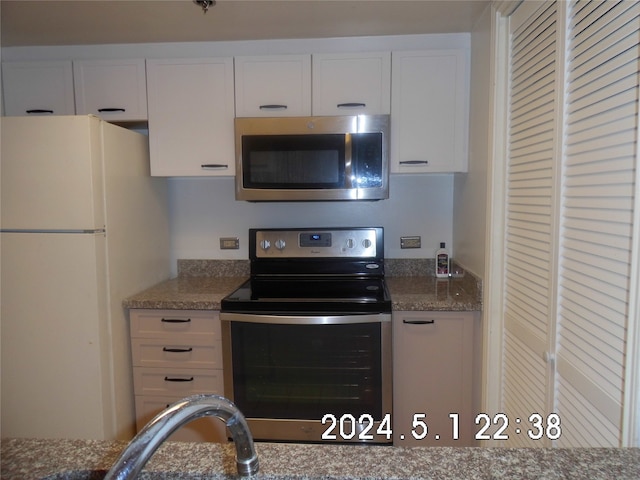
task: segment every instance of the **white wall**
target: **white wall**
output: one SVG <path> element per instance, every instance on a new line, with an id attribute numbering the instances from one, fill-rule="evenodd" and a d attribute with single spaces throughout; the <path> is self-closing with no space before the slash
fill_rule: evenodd
<path id="1" fill-rule="evenodd" d="M 456 260 L 480 277 L 484 277 L 485 271 L 486 220 L 487 202 L 490 128 L 492 123 L 490 115 L 491 109 L 490 102 L 491 80 L 491 10 L 489 6 L 474 26 L 471 39 L 470 106 L 469 166 L 468 173 L 456 176 L 454 184 L 453 229 L 454 247 L 456 254 Z"/>
<path id="2" fill-rule="evenodd" d="M 175 178 L 170 180 L 170 206 L 172 267 L 175 271 L 176 259 L 248 259 L 248 229 L 254 227 L 319 227 L 342 226 L 382 226 L 385 230 L 385 257 L 390 258 L 426 258 L 432 256 L 442 240 L 451 246 L 452 236 L 453 188 L 453 175 L 400 175 L 390 177 L 390 199 L 371 202 L 355 202 L 253 203 L 234 200 L 234 178 Z M 406 235 L 422 235 L 422 249 L 400 249 L 400 237 Z M 219 250 L 219 237 L 238 237 L 240 241 L 240 250 Z"/>

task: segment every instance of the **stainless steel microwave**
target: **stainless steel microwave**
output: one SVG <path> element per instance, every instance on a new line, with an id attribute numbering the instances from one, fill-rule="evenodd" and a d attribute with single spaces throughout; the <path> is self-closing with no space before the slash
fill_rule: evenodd
<path id="1" fill-rule="evenodd" d="M 344 200 L 377 200 L 389 198 L 389 115 L 354 115 L 353 116 L 250 118 L 235 118 L 236 153 L 236 199 L 251 201 L 321 201 Z"/>

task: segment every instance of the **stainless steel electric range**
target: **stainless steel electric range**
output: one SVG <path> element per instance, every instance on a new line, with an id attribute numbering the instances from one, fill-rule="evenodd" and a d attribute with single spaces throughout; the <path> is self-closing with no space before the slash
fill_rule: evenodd
<path id="1" fill-rule="evenodd" d="M 221 301 L 221 309 L 225 396 L 231 399 L 246 416 L 255 439 L 277 441 L 391 443 L 392 376 L 391 369 L 391 302 L 384 276 L 384 243 L 382 227 L 351 228 L 251 229 L 249 233 L 250 279 Z"/>

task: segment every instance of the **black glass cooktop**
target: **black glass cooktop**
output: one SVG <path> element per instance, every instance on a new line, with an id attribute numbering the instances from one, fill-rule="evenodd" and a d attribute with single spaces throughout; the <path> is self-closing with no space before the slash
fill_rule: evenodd
<path id="1" fill-rule="evenodd" d="M 250 313 L 258 312 L 278 314 L 309 313 L 391 313 L 391 301 L 384 279 L 380 277 L 366 278 L 317 277 L 267 278 L 252 278 L 221 301 L 221 312 Z"/>

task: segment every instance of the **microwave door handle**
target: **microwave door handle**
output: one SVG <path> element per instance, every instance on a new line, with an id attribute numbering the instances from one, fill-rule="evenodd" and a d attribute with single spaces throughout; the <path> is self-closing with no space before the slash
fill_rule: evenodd
<path id="1" fill-rule="evenodd" d="M 345 136 L 345 188 L 349 189 L 353 188 L 353 182 L 352 184 L 353 174 L 352 149 L 352 137 L 350 133 L 346 133 Z"/>

